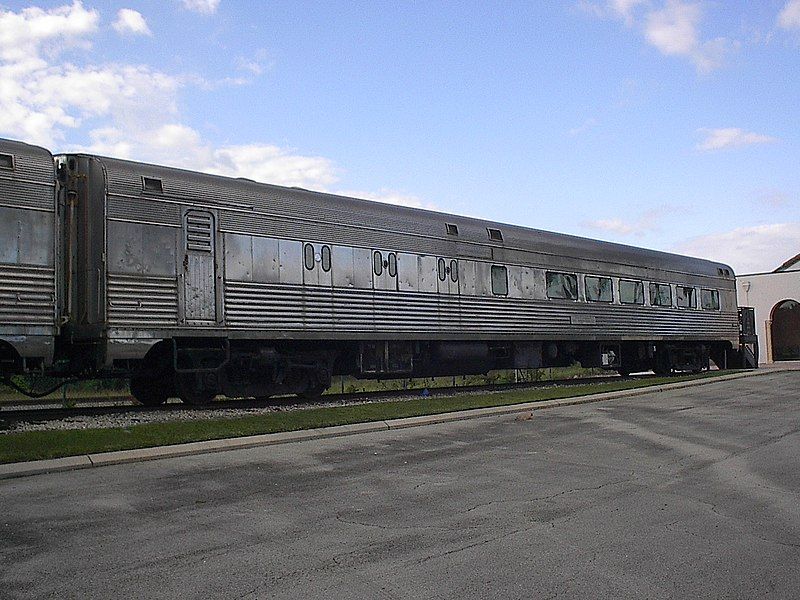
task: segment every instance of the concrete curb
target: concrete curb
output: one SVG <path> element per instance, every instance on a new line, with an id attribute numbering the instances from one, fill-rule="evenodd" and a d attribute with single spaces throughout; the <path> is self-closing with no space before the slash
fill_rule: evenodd
<path id="1" fill-rule="evenodd" d="M 0 465 L 0 480 L 38 474 L 144 461 L 274 445 L 314 439 L 321 439 L 373 432 L 399 429 L 502 415 L 527 412 L 557 407 L 585 404 L 662 392 L 791 370 L 800 370 L 800 366 L 780 369 L 764 369 L 689 381 L 552 400 L 509 405 L 436 414 L 315 429 L 196 442 L 167 446 L 119 451 Z"/>

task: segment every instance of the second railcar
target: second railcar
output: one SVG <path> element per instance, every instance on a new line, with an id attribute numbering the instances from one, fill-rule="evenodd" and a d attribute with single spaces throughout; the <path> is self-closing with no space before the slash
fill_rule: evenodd
<path id="1" fill-rule="evenodd" d="M 56 257 L 58 236 L 53 155 L 46 149 L 14 141 L 0 140 L 0 372 L 52 369 L 59 324 L 58 290 L 59 264 Z"/>

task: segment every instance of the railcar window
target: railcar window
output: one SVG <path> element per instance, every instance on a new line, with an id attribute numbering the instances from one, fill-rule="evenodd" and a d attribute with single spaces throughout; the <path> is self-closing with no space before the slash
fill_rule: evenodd
<path id="1" fill-rule="evenodd" d="M 577 276 L 574 274 L 554 272 L 546 272 L 546 289 L 547 297 L 551 299 L 561 299 L 578 300 L 578 291 Z"/>
<path id="2" fill-rule="evenodd" d="M 157 178 L 146 177 L 142 177 L 142 182 L 143 190 L 150 192 L 163 193 L 163 189 L 162 180 Z"/>
<path id="3" fill-rule="evenodd" d="M 613 287 L 611 278 L 603 277 L 585 276 L 585 284 L 586 300 L 596 302 L 613 302 Z"/>
<path id="4" fill-rule="evenodd" d="M 720 310 L 719 292 L 717 290 L 705 289 L 701 289 L 701 302 L 703 310 Z"/>
<path id="5" fill-rule="evenodd" d="M 397 258 L 395 253 L 390 253 L 388 256 L 388 269 L 390 277 L 395 277 L 397 274 Z"/>
<path id="6" fill-rule="evenodd" d="M 458 262 L 455 260 L 451 260 L 450 265 L 450 273 L 451 279 L 454 283 L 458 281 Z"/>
<path id="7" fill-rule="evenodd" d="M 502 232 L 498 229 L 491 228 L 487 228 L 488 236 L 490 240 L 499 242 L 503 242 L 503 237 Z"/>
<path id="8" fill-rule="evenodd" d="M 0 168 L 10 170 L 14 170 L 14 159 L 13 155 L 7 154 L 0 154 Z"/>
<path id="9" fill-rule="evenodd" d="M 630 280 L 620 280 L 619 285 L 619 290 L 620 302 L 623 304 L 631 304 L 644 305 L 644 291 L 643 282 Z"/>
<path id="10" fill-rule="evenodd" d="M 492 292 L 496 295 L 508 295 L 508 282 L 507 269 L 505 266 L 493 265 L 491 269 Z"/>
<path id="11" fill-rule="evenodd" d="M 682 286 L 678 285 L 676 288 L 676 303 L 678 307 L 685 308 L 697 308 L 697 302 L 695 288 L 687 286 Z"/>
<path id="12" fill-rule="evenodd" d="M 440 281 L 445 281 L 446 277 L 446 261 L 442 258 L 438 258 L 437 268 L 438 276 Z"/>
<path id="13" fill-rule="evenodd" d="M 459 235 L 458 226 L 455 224 L 446 223 L 446 229 L 447 235 L 457 236 Z"/>
<path id="14" fill-rule="evenodd" d="M 375 251 L 373 257 L 373 261 L 374 271 L 375 275 L 380 276 L 383 271 L 383 260 L 382 255 L 380 251 Z"/>
<path id="15" fill-rule="evenodd" d="M 671 286 L 667 284 L 650 283 L 649 289 L 650 291 L 650 304 L 654 306 L 672 306 Z"/>
<path id="16" fill-rule="evenodd" d="M 314 267 L 315 260 L 314 259 L 314 246 L 311 244 L 305 244 L 304 249 L 304 260 L 305 268 L 311 271 Z"/>
<path id="17" fill-rule="evenodd" d="M 331 249 L 328 245 L 323 245 L 321 251 L 321 265 L 324 272 L 329 272 L 331 269 Z"/>

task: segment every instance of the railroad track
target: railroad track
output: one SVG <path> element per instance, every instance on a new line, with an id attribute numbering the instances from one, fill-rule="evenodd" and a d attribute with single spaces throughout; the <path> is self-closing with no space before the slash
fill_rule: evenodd
<path id="1" fill-rule="evenodd" d="M 87 418 L 112 415 L 144 415 L 156 413 L 166 415 L 172 412 L 214 413 L 220 411 L 249 411 L 258 409 L 287 410 L 297 410 L 321 405 L 331 406 L 416 398 L 423 396 L 433 398 L 458 394 L 495 392 L 565 386 L 573 386 L 621 380 L 619 375 L 610 375 L 573 379 L 447 387 L 424 389 L 394 390 L 326 394 L 315 400 L 302 399 L 292 396 L 273 398 L 266 402 L 249 399 L 228 399 L 216 400 L 207 405 L 191 406 L 175 401 L 156 407 L 141 406 L 129 396 L 106 398 L 71 399 L 75 406 L 66 407 L 49 402 L 23 406 L 19 404 L 0 406 L 0 428 L 7 429 L 15 423 L 56 421 L 81 417 Z M 644 379 L 653 375 L 638 375 L 624 379 Z M 92 404 L 87 407 L 84 402 Z"/>

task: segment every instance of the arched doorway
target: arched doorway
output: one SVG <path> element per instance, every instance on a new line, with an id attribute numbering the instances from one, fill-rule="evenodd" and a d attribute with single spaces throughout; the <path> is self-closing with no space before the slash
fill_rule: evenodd
<path id="1" fill-rule="evenodd" d="M 800 360 L 800 303 L 790 299 L 778 303 L 772 310 L 771 323 L 772 354 L 775 361 L 786 360 Z"/>

